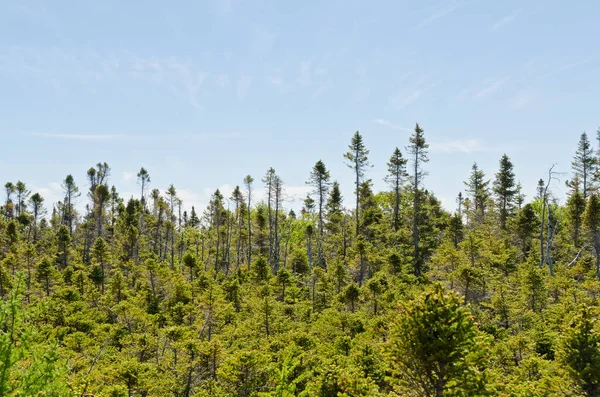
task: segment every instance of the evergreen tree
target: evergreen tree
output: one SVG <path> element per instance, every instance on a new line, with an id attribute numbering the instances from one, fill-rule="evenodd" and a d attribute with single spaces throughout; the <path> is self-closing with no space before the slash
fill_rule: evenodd
<path id="1" fill-rule="evenodd" d="M 247 265 L 248 269 L 250 269 L 252 253 L 252 235 L 251 218 L 252 188 L 252 184 L 254 180 L 249 174 L 244 179 L 244 185 L 246 186 L 247 208 L 247 230 L 248 234 L 247 259 Z"/>
<path id="2" fill-rule="evenodd" d="M 485 388 L 484 379 L 485 373 L 481 373 L 483 352 L 478 342 L 478 330 L 468 310 L 462 306 L 457 297 L 452 294 L 445 294 L 439 283 L 434 290 L 410 304 L 394 326 L 389 343 L 389 352 L 391 356 L 395 375 L 406 382 L 406 388 L 400 389 L 400 393 L 414 391 L 419 395 L 440 397 L 457 393 L 464 395 L 483 395 Z"/>
<path id="3" fill-rule="evenodd" d="M 419 249 L 419 214 L 422 203 L 422 193 L 420 187 L 425 174 L 422 169 L 422 164 L 429 161 L 427 150 L 429 146 L 426 142 L 424 135 L 424 131 L 417 123 L 414 132 L 410 138 L 407 150 L 411 157 L 413 169 L 412 179 L 413 199 L 413 250 L 414 272 L 416 276 L 420 276 L 422 271 L 422 258 Z"/>
<path id="4" fill-rule="evenodd" d="M 369 150 L 367 150 L 363 140 L 363 136 L 357 130 L 352 138 L 351 143 L 349 146 L 349 151 L 344 154 L 344 157 L 347 161 L 347 166 L 353 169 L 355 177 L 355 192 L 356 198 L 355 211 L 356 223 L 355 236 L 359 236 L 360 202 L 360 186 L 363 180 L 366 170 L 370 165 L 368 158 Z"/>
<path id="5" fill-rule="evenodd" d="M 596 397 L 600 396 L 600 378 L 598 375 L 600 372 L 600 336 L 594 326 L 595 322 L 589 310 L 584 308 L 581 315 L 572 322 L 569 330 L 563 342 L 564 348 L 564 352 L 562 360 L 567 367 L 569 373 L 587 397 Z"/>
<path id="6" fill-rule="evenodd" d="M 13 210 L 14 206 L 12 200 L 12 195 L 15 193 L 16 189 L 13 183 L 12 182 L 8 182 L 4 185 L 6 198 L 4 209 L 4 214 L 7 220 L 11 220 L 14 216 L 14 212 Z"/>
<path id="7" fill-rule="evenodd" d="M 17 197 L 16 207 L 17 217 L 25 213 L 27 207 L 26 203 L 29 196 L 31 192 L 26 187 L 25 183 L 18 181 L 15 186 L 15 189 Z"/>
<path id="8" fill-rule="evenodd" d="M 586 201 L 581 191 L 581 184 L 577 175 L 572 181 L 567 182 L 567 185 L 570 189 L 566 204 L 569 220 L 572 227 L 573 234 L 572 237 L 574 246 L 579 246 L 581 224 L 582 222 L 582 216 L 585 210 Z"/>
<path id="9" fill-rule="evenodd" d="M 62 219 L 63 224 L 66 224 L 68 227 L 70 235 L 74 234 L 73 233 L 73 222 L 75 215 L 73 205 L 74 200 L 79 196 L 79 189 L 75 183 L 73 176 L 69 174 L 63 182 L 62 187 L 64 191 L 65 197 L 64 206 L 65 204 L 64 213 Z"/>
<path id="10" fill-rule="evenodd" d="M 597 162 L 592 148 L 586 133 L 585 132 L 581 134 L 576 153 L 572 162 L 572 166 L 574 177 L 576 177 L 582 182 L 582 193 L 586 201 L 591 191 L 596 190 L 592 183 L 597 167 Z"/>
<path id="11" fill-rule="evenodd" d="M 17 287 L 11 293 L 7 300 L 0 300 L 0 323 L 4 325 L 0 331 L 0 361 L 1 365 L 0 378 L 0 396 L 67 396 L 71 394 L 67 379 L 67 366 L 59 351 L 58 344 L 40 335 L 35 322 L 29 319 L 29 314 L 23 304 L 22 289 L 22 282 L 18 280 Z"/>
<path id="12" fill-rule="evenodd" d="M 33 241 L 35 242 L 37 241 L 38 221 L 41 216 L 43 217 L 45 213 L 45 210 L 43 206 L 44 198 L 38 193 L 36 193 L 31 196 L 30 200 L 32 211 L 33 218 L 33 222 L 32 226 L 30 230 L 33 229 Z"/>
<path id="13" fill-rule="evenodd" d="M 307 182 L 313 189 L 312 193 L 316 196 L 316 200 L 318 211 L 318 223 L 319 237 L 317 245 L 318 255 L 319 261 L 322 266 L 325 266 L 325 261 L 323 249 L 324 223 L 323 217 L 326 200 L 331 184 L 330 179 L 330 174 L 321 160 L 320 160 L 315 163 L 312 169 L 309 179 Z"/>
<path id="14" fill-rule="evenodd" d="M 469 180 L 464 183 L 474 205 L 474 210 L 480 220 L 484 217 L 488 202 L 490 198 L 489 184 L 489 180 L 485 180 L 485 173 L 479 169 L 477 163 L 473 163 L 472 170 Z"/>
<path id="15" fill-rule="evenodd" d="M 585 211 L 583 215 L 583 223 L 587 229 L 590 236 L 589 240 L 591 241 L 593 248 L 596 261 L 596 273 L 598 278 L 600 279 L 600 199 L 597 195 L 592 193 L 588 199 Z"/>
<path id="16" fill-rule="evenodd" d="M 340 231 L 341 224 L 343 217 L 343 200 L 339 184 L 337 181 L 334 181 L 326 204 L 326 219 L 327 221 L 325 226 L 330 233 L 334 234 Z"/>
<path id="17" fill-rule="evenodd" d="M 506 229 L 507 218 L 513 214 L 515 204 L 515 200 L 517 193 L 517 189 L 515 185 L 515 176 L 513 170 L 513 165 L 508 156 L 505 153 L 500 160 L 500 167 L 495 179 L 493 188 L 496 198 L 500 219 L 502 229 Z"/>
<path id="18" fill-rule="evenodd" d="M 406 169 L 407 160 L 403 158 L 401 151 L 396 147 L 387 165 L 388 167 L 388 173 L 385 179 L 390 185 L 393 190 L 394 194 L 393 221 L 394 230 L 399 231 L 399 220 L 401 188 L 404 182 L 404 178 L 408 176 Z"/>
<path id="19" fill-rule="evenodd" d="M 139 220 L 138 236 L 136 242 L 135 253 L 134 257 L 137 264 L 139 253 L 139 246 L 141 238 L 143 233 L 144 227 L 144 223 L 146 208 L 146 201 L 145 197 L 148 184 L 151 182 L 149 173 L 146 169 L 142 167 L 138 173 L 137 176 L 141 189 L 141 194 L 140 198 L 141 208 Z"/>

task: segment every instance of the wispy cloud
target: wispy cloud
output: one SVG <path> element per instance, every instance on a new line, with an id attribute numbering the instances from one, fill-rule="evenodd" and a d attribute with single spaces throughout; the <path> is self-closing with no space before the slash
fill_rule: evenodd
<path id="1" fill-rule="evenodd" d="M 547 78 L 554 77 L 560 74 L 568 71 L 584 64 L 588 63 L 588 60 L 582 60 L 584 61 L 579 61 L 566 64 L 559 67 L 547 73 L 540 76 L 541 79 L 545 79 Z"/>
<path id="2" fill-rule="evenodd" d="M 440 19 L 445 17 L 462 6 L 463 6 L 463 2 L 454 2 L 446 6 L 439 5 L 433 9 L 433 13 L 424 19 L 419 23 L 419 27 L 424 27 Z"/>
<path id="3" fill-rule="evenodd" d="M 44 199 L 44 207 L 50 212 L 54 204 L 64 199 L 64 195 L 63 190 L 60 183 L 56 182 L 52 182 L 45 186 L 37 186 L 33 183 L 31 187 L 32 192 L 39 193 Z"/>
<path id="4" fill-rule="evenodd" d="M 400 110 L 405 108 L 413 104 L 419 100 L 423 95 L 435 87 L 435 84 L 431 84 L 427 85 L 422 85 L 416 88 L 411 91 L 402 90 L 392 97 L 389 102 L 390 107 L 396 110 Z"/>
<path id="5" fill-rule="evenodd" d="M 104 141 L 125 140 L 134 139 L 138 137 L 131 135 L 109 134 L 85 134 L 63 133 L 34 132 L 29 135 L 32 136 L 46 138 L 51 138 L 68 140 L 91 141 Z"/>
<path id="6" fill-rule="evenodd" d="M 439 152 L 448 153 L 470 153 L 474 152 L 488 150 L 477 140 L 470 139 L 466 140 L 458 140 L 435 142 L 430 143 L 430 150 Z"/>
<path id="7" fill-rule="evenodd" d="M 477 100 L 482 99 L 498 91 L 510 80 L 510 76 L 506 76 L 501 78 L 488 81 L 484 83 L 484 87 L 476 93 L 473 98 Z"/>
<path id="8" fill-rule="evenodd" d="M 516 12 L 512 14 L 508 15 L 498 21 L 492 25 L 491 30 L 497 30 L 506 25 L 512 22 L 516 19 Z"/>
<path id="9" fill-rule="evenodd" d="M 411 132 L 411 129 L 395 124 L 390 121 L 378 118 L 373 120 L 374 123 L 380 125 L 391 128 L 397 130 L 399 130 L 407 132 Z"/>
<path id="10" fill-rule="evenodd" d="M 208 73 L 198 70 L 189 63 L 173 57 L 169 58 L 136 58 L 132 63 L 132 69 L 135 77 L 148 79 L 154 83 L 168 87 L 176 94 L 186 97 L 191 105 L 196 108 L 203 108 L 199 97 L 204 84 L 208 76 Z"/>
<path id="11" fill-rule="evenodd" d="M 530 90 L 525 90 L 518 92 L 515 96 L 511 98 L 509 105 L 509 110 L 521 110 L 525 108 L 532 103 L 536 96 L 535 93 Z"/>
<path id="12" fill-rule="evenodd" d="M 125 171 L 122 175 L 125 182 L 129 182 L 133 180 L 136 175 L 136 173 L 134 172 L 130 172 Z"/>

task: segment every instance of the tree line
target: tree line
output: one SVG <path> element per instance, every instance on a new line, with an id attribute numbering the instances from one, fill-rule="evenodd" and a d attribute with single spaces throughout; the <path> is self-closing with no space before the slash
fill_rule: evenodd
<path id="1" fill-rule="evenodd" d="M 552 191 L 560 176 L 552 165 L 538 182 L 535 198 L 526 199 L 509 156 L 500 157 L 497 171 L 490 179 L 476 162 L 449 212 L 427 187 L 428 146 L 424 130 L 417 124 L 405 147 L 392 149 L 385 180 L 389 188 L 377 193 L 369 176 L 370 154 L 362 135 L 354 132 L 343 158 L 353 176 L 354 197 L 343 199 L 340 186 L 321 159 L 306 173 L 309 192 L 298 214 L 285 208 L 285 183 L 273 167 L 260 180 L 265 189 L 265 199 L 256 200 L 257 180 L 248 174 L 227 198 L 216 189 L 204 211 L 186 210 L 173 184 L 164 191 L 152 187 L 150 172 L 142 167 L 137 175 L 139 194 L 125 200 L 111 183 L 111 167 L 102 161 L 87 171 L 84 189 L 71 174 L 62 181 L 63 197 L 47 214 L 44 198 L 20 181 L 5 183 L 5 202 L 0 208 L 0 295 L 3 299 L 0 357 L 0 394 L 14 395 L 209 396 L 455 396 L 464 395 L 545 396 L 600 396 L 600 350 L 596 323 L 600 286 L 600 131 L 596 149 L 583 132 L 574 157 L 566 202 L 561 204 Z"/>

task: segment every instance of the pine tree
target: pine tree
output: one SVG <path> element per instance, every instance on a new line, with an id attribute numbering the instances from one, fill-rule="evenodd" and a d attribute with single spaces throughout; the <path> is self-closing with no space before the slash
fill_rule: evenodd
<path id="1" fill-rule="evenodd" d="M 151 181 L 150 176 L 147 170 L 142 167 L 138 173 L 137 176 L 141 189 L 141 194 L 140 198 L 141 208 L 139 221 L 138 236 L 136 242 L 135 253 L 134 257 L 137 265 L 139 253 L 139 246 L 141 238 L 143 233 L 146 208 L 146 202 L 145 197 L 147 186 Z"/>
<path id="2" fill-rule="evenodd" d="M 404 178 L 408 176 L 406 169 L 407 160 L 403 158 L 401 151 L 396 147 L 387 165 L 388 167 L 388 173 L 385 179 L 390 185 L 394 193 L 393 222 L 394 229 L 397 233 L 399 229 L 399 223 L 400 202 L 401 188 L 404 182 Z"/>
<path id="3" fill-rule="evenodd" d="M 458 392 L 462 395 L 482 395 L 485 374 L 480 371 L 481 367 L 480 358 L 482 351 L 477 342 L 478 329 L 471 315 L 454 294 L 445 294 L 441 286 L 436 284 L 434 291 L 410 303 L 393 328 L 389 343 L 389 352 L 392 359 L 394 372 L 402 379 L 408 382 L 409 389 L 417 395 L 441 397 Z"/>
<path id="4" fill-rule="evenodd" d="M 597 194 L 592 193 L 588 198 L 586 208 L 583 217 L 583 224 L 588 230 L 594 251 L 596 262 L 596 270 L 597 276 L 600 280 L 600 199 Z"/>
<path id="5" fill-rule="evenodd" d="M 15 186 L 17 198 L 16 206 L 17 216 L 19 216 L 25 213 L 27 207 L 26 203 L 29 196 L 31 192 L 26 187 L 25 183 L 18 181 Z"/>
<path id="6" fill-rule="evenodd" d="M 590 397 L 596 397 L 600 396 L 600 378 L 598 375 L 600 372 L 600 336 L 594 326 L 595 322 L 588 308 L 582 310 L 582 314 L 571 323 L 571 326 L 563 342 L 563 347 L 564 351 L 562 360 L 567 367 L 569 373 L 584 393 Z"/>
<path id="7" fill-rule="evenodd" d="M 190 215 L 189 224 L 192 228 L 198 228 L 200 225 L 200 220 L 197 214 L 194 206 L 192 206 Z"/>
<path id="8" fill-rule="evenodd" d="M 319 233 L 317 245 L 318 256 L 320 264 L 325 267 L 325 260 L 323 250 L 324 224 L 323 218 L 326 199 L 328 193 L 331 185 L 330 178 L 330 174 L 321 160 L 319 160 L 314 165 L 307 183 L 309 185 L 313 188 L 312 192 L 316 198 L 316 203 L 318 211 L 318 229 Z"/>
<path id="9" fill-rule="evenodd" d="M 585 132 L 581 134 L 576 153 L 572 162 L 572 167 L 575 177 L 578 177 L 582 184 L 582 193 L 586 201 L 591 191 L 596 190 L 592 183 L 593 181 L 593 177 L 596 173 L 597 165 L 597 161 L 594 155 L 594 153 L 586 133 Z"/>
<path id="10" fill-rule="evenodd" d="M 494 182 L 494 192 L 496 196 L 500 219 L 502 229 L 506 229 L 506 222 L 509 216 L 513 215 L 517 190 L 515 184 L 515 176 L 513 170 L 513 165 L 508 156 L 505 153 L 500 160 L 500 167 Z"/>
<path id="11" fill-rule="evenodd" d="M 586 201 L 581 191 L 581 184 L 577 175 L 572 181 L 568 181 L 566 186 L 570 188 L 566 204 L 567 212 L 573 233 L 572 237 L 574 246 L 579 246 L 581 224 L 582 222 L 582 216 L 585 210 Z"/>
<path id="12" fill-rule="evenodd" d="M 356 225 L 355 234 L 357 238 L 359 234 L 360 218 L 360 184 L 362 183 L 366 170 L 370 165 L 368 158 L 369 150 L 367 150 L 361 134 L 357 130 L 352 138 L 351 143 L 349 146 L 349 151 L 343 155 L 347 162 L 347 166 L 353 169 L 355 176 L 355 190 L 356 200 L 355 209 Z"/>
<path id="13" fill-rule="evenodd" d="M 12 200 L 12 196 L 15 192 L 16 190 L 14 185 L 12 182 L 8 182 L 4 185 L 6 198 L 4 209 L 4 214 L 7 220 L 11 220 L 14 216 L 14 212 L 13 210 L 14 206 Z"/>
<path id="14" fill-rule="evenodd" d="M 422 195 L 420 187 L 425 174 L 422 169 L 422 164 L 429 161 L 427 150 L 429 146 L 426 142 L 424 135 L 424 131 L 417 123 L 414 132 L 410 138 L 407 150 L 411 157 L 413 169 L 412 179 L 413 199 L 413 249 L 414 272 L 416 276 L 420 276 L 422 271 L 423 264 L 419 249 L 419 214 L 422 201 Z"/>
<path id="15" fill-rule="evenodd" d="M 45 210 L 43 206 L 44 198 L 38 193 L 36 193 L 31 196 L 30 200 L 32 211 L 33 219 L 33 223 L 31 228 L 33 229 L 33 241 L 37 243 L 38 219 L 45 214 Z"/>
<path id="16" fill-rule="evenodd" d="M 474 210 L 481 221 L 485 215 L 487 204 L 490 198 L 489 184 L 489 180 L 485 180 L 485 173 L 479 169 L 477 163 L 473 163 L 472 170 L 469 180 L 465 182 L 466 189 L 470 196 L 474 205 Z"/>
<path id="17" fill-rule="evenodd" d="M 251 265 L 252 249 L 252 233 L 251 220 L 252 188 L 252 184 L 254 180 L 249 174 L 244 179 L 244 185 L 246 186 L 247 208 L 247 231 L 248 235 L 247 258 L 247 267 L 249 271 Z"/>
<path id="18" fill-rule="evenodd" d="M 334 234 L 339 232 L 343 216 L 343 205 L 342 207 L 343 200 L 339 184 L 337 181 L 334 181 L 325 207 L 326 213 L 326 223 L 325 227 L 330 233 Z"/>

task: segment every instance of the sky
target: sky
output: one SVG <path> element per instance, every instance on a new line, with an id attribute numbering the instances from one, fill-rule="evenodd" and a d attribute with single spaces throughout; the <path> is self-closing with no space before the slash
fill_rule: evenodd
<path id="1" fill-rule="evenodd" d="M 172 182 L 186 206 L 204 207 L 217 187 L 227 194 L 250 173 L 260 196 L 261 178 L 270 166 L 284 179 L 288 208 L 295 208 L 310 189 L 306 184 L 312 165 L 320 158 L 340 183 L 348 206 L 352 201 L 352 170 L 345 165 L 343 155 L 355 130 L 363 135 L 373 167 L 366 172 L 377 190 L 385 188 L 386 163 L 396 146 L 404 152 L 414 125 L 419 122 L 431 147 L 424 186 L 435 193 L 450 211 L 475 161 L 492 178 L 504 152 L 513 160 L 516 173 L 530 199 L 537 183 L 553 163 L 562 174 L 552 189 L 559 198 L 565 196 L 564 180 L 570 176 L 570 164 L 581 132 L 587 132 L 593 142 L 600 122 L 600 52 L 598 48 L 600 5 L 597 1 L 487 1 L 479 0 L 445 1 L 272 1 L 268 0 L 144 1 L 87 0 L 81 1 L 0 1 L 0 182 L 23 180 L 33 192 L 40 192 L 49 203 L 62 199 L 60 184 L 67 174 L 73 174 L 82 191 L 87 191 L 86 170 L 98 162 L 107 162 L 112 170 L 109 184 L 114 184 L 125 198 L 140 194 L 135 175 L 142 165 L 151 173 L 151 188 L 166 189 Z"/>

